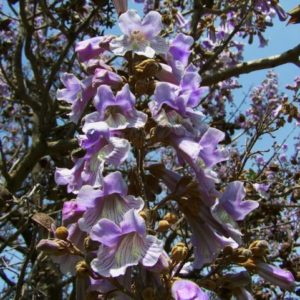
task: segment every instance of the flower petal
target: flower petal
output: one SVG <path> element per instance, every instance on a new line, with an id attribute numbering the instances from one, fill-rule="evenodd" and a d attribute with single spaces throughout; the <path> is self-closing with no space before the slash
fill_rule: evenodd
<path id="1" fill-rule="evenodd" d="M 128 11 L 122 14 L 119 18 L 119 26 L 121 30 L 125 35 L 130 36 L 132 31 L 136 31 L 136 30 L 140 31 L 141 29 L 142 24 L 141 19 L 136 10 L 128 10 Z"/>
<path id="2" fill-rule="evenodd" d="M 198 300 L 207 300 L 209 299 L 208 295 L 204 293 L 198 285 L 193 282 L 188 280 L 183 280 L 181 279 L 174 282 L 171 289 L 173 298 L 176 300 L 193 300 L 191 299 Z"/>
<path id="3" fill-rule="evenodd" d="M 130 144 L 126 139 L 116 138 L 118 137 L 113 137 L 109 139 L 109 144 L 103 147 L 98 153 L 98 158 L 105 159 L 107 163 L 113 164 L 114 166 L 118 166 L 124 162 L 127 158 L 130 150 Z"/>
<path id="4" fill-rule="evenodd" d="M 163 27 L 162 21 L 162 17 L 161 16 L 158 12 L 154 11 L 150 11 L 144 18 L 142 22 L 142 31 L 149 40 L 150 40 L 157 36 L 161 31 Z"/>
<path id="5" fill-rule="evenodd" d="M 246 200 L 242 201 L 245 197 L 245 192 L 244 188 L 243 183 L 238 181 L 234 181 L 234 182 L 229 183 L 225 191 L 220 199 L 220 203 L 228 213 L 229 214 L 231 215 L 234 220 L 239 221 L 243 220 L 252 210 L 256 209 L 259 205 L 259 203 L 255 201 L 250 200 Z"/>
<path id="6" fill-rule="evenodd" d="M 102 219 L 95 225 L 93 227 L 90 233 L 90 237 L 94 240 L 99 242 L 106 246 L 110 247 L 114 247 L 119 243 L 122 233 L 122 231 L 120 227 L 116 225 L 113 221 L 106 219 Z"/>
<path id="7" fill-rule="evenodd" d="M 160 257 L 163 252 L 163 242 L 155 237 L 156 236 L 147 235 L 145 243 L 143 249 L 143 253 L 142 255 L 143 257 L 141 261 L 142 264 L 147 267 L 151 267 L 155 265 L 158 261 Z"/>

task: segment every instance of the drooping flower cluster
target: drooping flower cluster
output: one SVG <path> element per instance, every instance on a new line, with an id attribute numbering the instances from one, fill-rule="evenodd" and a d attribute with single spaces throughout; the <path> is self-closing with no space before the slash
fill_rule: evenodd
<path id="1" fill-rule="evenodd" d="M 57 98 L 71 104 L 70 118 L 75 123 L 83 122 L 78 140 L 84 154 L 74 160 L 74 165 L 71 169 L 57 168 L 55 178 L 58 185 L 66 185 L 69 193 L 76 194 L 76 199 L 65 202 L 62 212 L 62 221 L 68 233 L 66 237 L 56 233 L 55 240 L 40 242 L 39 248 L 53 255 L 55 261 L 59 263 L 63 272 L 80 273 L 85 263 L 90 284 L 89 289 L 103 294 L 114 293 L 117 298 L 121 292 L 120 299 L 140 299 L 137 287 L 144 289 L 152 285 L 154 294 L 161 292 L 176 299 L 208 299 L 208 295 L 204 293 L 196 283 L 186 280 L 174 280 L 180 273 L 185 262 L 191 263 L 194 270 L 201 270 L 205 264 L 213 262 L 224 249 L 237 251 L 242 243 L 242 236 L 238 224 L 259 205 L 256 201 L 246 200 L 242 181 L 234 181 L 225 186 L 220 185 L 215 167 L 229 158 L 227 149 L 219 145 L 224 140 L 224 133 L 206 123 L 201 104 L 202 99 L 208 94 L 210 88 L 201 86 L 201 78 L 198 67 L 189 62 L 193 37 L 180 33 L 168 44 L 160 35 L 162 28 L 161 15 L 151 10 L 142 21 L 136 11 L 130 10 L 119 16 L 119 24 L 124 36 L 95 37 L 77 44 L 76 51 L 86 70 L 87 78 L 80 80 L 72 74 L 63 74 L 62 81 L 64 88 L 58 91 Z M 163 233 L 162 224 L 168 229 L 171 223 L 175 234 L 181 222 L 185 223 L 189 238 L 177 252 L 164 249 L 168 235 Z M 166 152 L 171 149 L 177 162 L 169 166 L 158 153 L 153 164 L 146 156 L 152 152 L 151 148 L 158 148 Z M 252 260 L 258 274 L 272 282 L 272 274 L 277 271 L 260 260 Z M 104 61 L 103 53 L 122 57 L 126 63 L 126 71 L 108 66 Z M 147 83 L 154 85 L 152 91 L 140 89 L 137 94 L 137 68 Z M 159 222 L 159 216 L 169 210 L 175 211 L 181 218 L 167 216 L 163 222 Z M 275 278 L 293 282 L 292 275 L 286 271 Z M 251 294 L 242 285 L 231 287 L 236 293 Z M 146 195 L 149 188 L 154 196 L 154 206 Z M 127 7 L 115 2 L 118 10 L 122 11 Z M 181 253 L 181 259 L 171 257 L 174 252 Z M 184 168 L 190 175 L 178 171 L 178 166 Z M 131 172 L 122 172 L 125 163 Z M 283 288 L 293 286 L 281 284 Z"/>

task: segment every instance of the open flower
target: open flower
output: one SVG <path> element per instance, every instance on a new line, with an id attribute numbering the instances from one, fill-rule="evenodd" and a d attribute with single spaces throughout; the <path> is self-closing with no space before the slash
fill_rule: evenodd
<path id="1" fill-rule="evenodd" d="M 64 73 L 61 78 L 62 83 L 64 84 L 65 88 L 57 90 L 57 99 L 64 101 L 71 104 L 71 109 L 70 118 L 72 122 L 77 123 L 81 116 L 89 100 L 95 95 L 96 89 L 92 85 L 92 77 L 87 77 L 85 80 L 81 81 L 75 76 L 69 73 Z"/>
<path id="2" fill-rule="evenodd" d="M 101 85 L 98 89 L 96 95 L 94 99 L 94 104 L 97 110 L 96 112 L 90 114 L 85 117 L 85 127 L 96 127 L 92 124 L 95 122 L 102 121 L 106 123 L 110 130 L 122 130 L 126 128 L 140 128 L 144 126 L 147 120 L 147 116 L 146 114 L 135 109 L 135 96 L 131 92 L 127 83 L 114 97 L 111 87 L 107 85 Z"/>
<path id="3" fill-rule="evenodd" d="M 93 227 L 90 235 L 92 239 L 101 243 L 97 254 L 97 258 L 91 261 L 92 270 L 103 276 L 108 277 L 110 276 L 115 277 L 125 274 L 127 267 L 138 265 L 140 263 L 146 267 L 151 267 L 155 265 L 163 252 L 163 243 L 154 236 L 147 235 L 144 219 L 140 216 L 136 210 L 131 209 L 124 215 L 124 219 L 119 226 L 107 219 L 102 219 Z"/>
<path id="4" fill-rule="evenodd" d="M 60 185 L 68 185 L 68 192 L 77 193 L 83 185 L 90 185 L 94 187 L 98 187 L 101 186 L 102 180 L 102 173 L 104 164 L 111 164 L 115 166 L 118 166 L 126 160 L 130 150 L 130 143 L 125 139 L 112 136 L 106 123 L 104 122 L 95 122 L 91 123 L 87 123 L 83 128 L 84 135 L 79 136 L 80 146 L 86 150 L 86 155 L 76 161 L 72 169 L 62 168 L 57 168 L 55 174 L 56 183 Z"/>
<path id="5" fill-rule="evenodd" d="M 190 49 L 194 41 L 192 37 L 181 33 L 179 33 L 171 43 L 167 54 L 166 58 L 168 65 L 161 63 L 162 68 L 160 72 L 157 76 L 159 80 L 179 84 L 183 76 L 184 71 L 188 64 L 188 61 L 191 51 Z"/>
<path id="6" fill-rule="evenodd" d="M 98 36 L 78 42 L 75 47 L 75 51 L 77 52 L 79 60 L 82 61 L 86 61 L 93 58 L 98 56 L 107 50 L 109 50 L 109 44 L 110 40 L 114 37 L 110 36 Z"/>
<path id="7" fill-rule="evenodd" d="M 80 205 L 85 206 L 86 210 L 81 218 L 78 222 L 81 230 L 88 232 L 91 230 L 92 226 L 96 224 L 102 217 L 113 221 L 118 224 L 121 222 L 125 213 L 132 208 L 139 210 L 143 208 L 144 203 L 142 199 L 127 195 L 127 186 L 120 172 L 113 172 L 103 178 L 102 190 L 95 190 L 90 186 L 84 186 L 79 192 L 76 202 Z"/>
<path id="8" fill-rule="evenodd" d="M 246 193 L 242 182 L 238 181 L 233 182 L 229 183 L 225 191 L 219 200 L 219 205 L 236 221 L 243 221 L 248 214 L 259 206 L 259 204 L 257 201 L 249 200 L 244 200 Z"/>
<path id="9" fill-rule="evenodd" d="M 131 51 L 139 55 L 143 55 L 151 58 L 155 56 L 155 53 L 166 53 L 168 49 L 166 42 L 162 38 L 158 36 L 162 28 L 162 23 L 161 16 L 158 12 L 152 11 L 147 14 L 142 21 L 141 19 L 135 10 L 128 10 L 127 12 L 122 14 L 119 18 L 119 24 L 121 31 L 125 34 L 117 38 L 116 38 L 110 42 L 110 47 L 114 54 L 118 55 L 123 56 L 126 52 Z"/>

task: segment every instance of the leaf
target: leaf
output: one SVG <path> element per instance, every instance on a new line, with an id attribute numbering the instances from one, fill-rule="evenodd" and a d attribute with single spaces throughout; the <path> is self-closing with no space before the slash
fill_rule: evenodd
<path id="1" fill-rule="evenodd" d="M 34 222 L 40 225 L 49 231 L 52 231 L 52 229 L 51 225 L 55 223 L 55 220 L 51 217 L 48 215 L 44 213 L 38 212 L 39 213 L 35 213 L 31 218 Z"/>

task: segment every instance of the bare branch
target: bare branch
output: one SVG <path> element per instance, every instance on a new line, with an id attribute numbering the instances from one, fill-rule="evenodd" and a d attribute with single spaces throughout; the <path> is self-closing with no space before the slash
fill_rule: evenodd
<path id="1" fill-rule="evenodd" d="M 297 46 L 281 54 L 265 58 L 255 60 L 239 64 L 234 67 L 213 75 L 203 76 L 202 85 L 206 86 L 215 84 L 222 81 L 226 80 L 232 77 L 241 75 L 260 70 L 276 67 L 285 64 L 289 63 L 293 63 L 297 65 L 299 64 L 300 48 L 300 43 Z"/>

